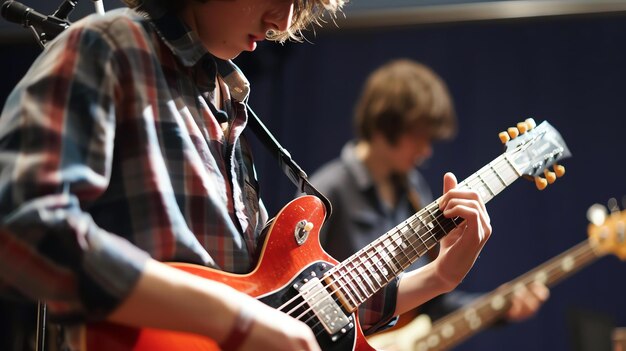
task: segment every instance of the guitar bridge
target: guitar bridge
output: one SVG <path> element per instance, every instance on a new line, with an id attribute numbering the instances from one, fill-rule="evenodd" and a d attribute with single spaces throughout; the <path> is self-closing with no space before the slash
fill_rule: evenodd
<path id="1" fill-rule="evenodd" d="M 335 339 L 337 333 L 345 334 L 348 330 L 353 328 L 354 324 L 351 317 L 347 316 L 318 278 L 312 277 L 305 280 L 304 284 L 294 286 L 299 290 L 300 294 L 326 330 Z"/>

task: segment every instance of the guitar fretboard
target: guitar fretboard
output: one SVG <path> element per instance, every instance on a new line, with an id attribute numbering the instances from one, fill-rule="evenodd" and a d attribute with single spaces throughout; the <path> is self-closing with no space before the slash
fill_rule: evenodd
<path id="1" fill-rule="evenodd" d="M 339 295 L 346 308 L 352 312 L 361 304 L 391 281 L 434 246 L 446 235 L 462 222 L 463 218 L 446 218 L 440 209 L 436 200 L 335 267 L 328 272 L 325 280 Z M 457 187 L 475 190 L 486 204 L 489 201 L 522 175 L 511 160 L 509 153 L 500 156 L 460 183 Z"/>

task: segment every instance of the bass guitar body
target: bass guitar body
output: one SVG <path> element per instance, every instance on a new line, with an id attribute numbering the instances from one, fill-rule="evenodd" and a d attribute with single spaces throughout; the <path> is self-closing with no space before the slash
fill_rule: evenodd
<path id="1" fill-rule="evenodd" d="M 337 264 L 337 261 L 324 252 L 319 243 L 319 230 L 325 218 L 325 209 L 320 200 L 313 196 L 304 196 L 294 200 L 282 209 L 268 229 L 263 247 L 256 267 L 251 273 L 242 275 L 229 273 L 197 265 L 173 262 L 172 266 L 204 278 L 224 283 L 273 307 L 281 310 L 307 323 L 315 333 L 322 350 L 374 350 L 368 345 L 359 325 L 356 313 L 350 313 L 342 308 L 348 319 L 347 324 L 337 331 L 327 329 L 319 318 L 328 319 L 327 312 L 335 313 L 334 308 L 340 306 L 339 299 L 333 297 L 334 307 L 325 305 L 330 301 L 318 300 L 323 294 L 316 290 L 309 289 L 309 302 L 305 301 L 301 295 L 306 295 L 308 291 L 298 290 L 309 282 L 320 281 L 326 272 Z M 208 338 L 192 334 L 145 328 L 139 329 L 108 323 L 87 325 L 83 339 L 83 347 L 88 351 L 204 351 L 220 350 L 217 344 Z"/>

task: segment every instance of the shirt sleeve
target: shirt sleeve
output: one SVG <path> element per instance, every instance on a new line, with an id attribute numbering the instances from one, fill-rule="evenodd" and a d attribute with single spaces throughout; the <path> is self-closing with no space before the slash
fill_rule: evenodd
<path id="1" fill-rule="evenodd" d="M 115 124 L 115 99 L 120 89 L 116 79 L 116 51 L 104 31 L 75 24 L 49 45 L 8 98 L 0 119 L 0 289 L 15 291 L 30 299 L 46 301 L 52 317 L 60 321 L 71 322 L 102 319 L 128 294 L 138 279 L 148 255 L 124 239 L 98 227 L 87 211 L 91 202 L 107 189 L 111 170 Z"/>
<path id="2" fill-rule="evenodd" d="M 393 327 L 397 322 L 399 317 L 394 315 L 396 309 L 396 305 L 398 289 L 401 274 L 391 281 L 387 286 L 380 290 L 359 307 L 359 320 L 365 335 L 369 335 Z"/>

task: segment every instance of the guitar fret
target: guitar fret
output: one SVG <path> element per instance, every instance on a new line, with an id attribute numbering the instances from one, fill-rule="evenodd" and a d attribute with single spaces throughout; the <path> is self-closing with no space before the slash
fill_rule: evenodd
<path id="1" fill-rule="evenodd" d="M 382 287 L 376 277 L 377 273 L 372 271 L 372 269 L 370 261 L 366 258 L 362 256 L 358 257 L 361 262 L 361 266 L 363 270 L 362 274 L 366 280 L 366 282 L 370 285 L 372 294 L 377 290 Z M 374 283 L 374 282 L 378 283 L 378 287 Z M 373 278 L 377 280 L 373 280 L 370 278 Z"/>
<path id="2" fill-rule="evenodd" d="M 362 296 L 364 301 L 368 298 L 370 294 L 366 287 L 363 285 L 363 281 L 360 274 L 358 274 L 358 267 L 354 264 L 356 263 L 352 262 L 352 266 L 350 270 L 349 269 L 349 274 L 352 279 L 352 281 L 357 284 L 356 285 L 359 290 L 360 294 L 358 295 Z"/>
<path id="3" fill-rule="evenodd" d="M 442 226 L 438 219 L 434 216 L 430 209 L 430 206 L 426 206 L 425 209 L 430 215 L 432 217 L 432 221 L 436 223 L 443 232 L 446 232 L 444 228 Z"/>
<path id="4" fill-rule="evenodd" d="M 397 257 L 401 267 L 402 271 L 408 267 L 410 263 L 412 255 L 408 255 L 407 252 L 408 247 L 405 242 L 406 237 L 401 231 L 397 231 L 392 234 L 392 241 L 395 245 L 396 250 L 400 252 L 394 256 Z M 404 256 L 400 262 L 400 255 Z M 395 235 L 398 238 L 394 238 Z"/>
<path id="5" fill-rule="evenodd" d="M 419 232 L 416 232 L 414 231 L 415 236 L 419 239 L 419 241 L 423 244 L 425 248 L 429 248 L 428 244 L 427 243 Z M 418 221 L 422 222 L 421 221 L 418 217 Z"/>
<path id="6" fill-rule="evenodd" d="M 382 245 L 378 247 L 378 251 L 381 260 L 379 262 L 380 264 L 384 264 L 384 270 L 385 268 L 384 275 L 385 281 L 388 282 L 390 281 L 390 275 L 396 274 L 394 273 L 398 271 L 398 270 L 397 266 L 395 264 L 392 260 L 384 246 L 385 245 Z M 391 271 L 393 274 L 390 274 Z"/>
<path id="7" fill-rule="evenodd" d="M 489 186 L 487 182 L 483 179 L 482 175 L 478 174 L 478 177 L 480 181 L 484 184 L 485 188 L 489 190 L 489 194 L 490 193 L 492 197 L 496 195 L 493 191 Z"/>
<path id="8" fill-rule="evenodd" d="M 412 257 L 416 255 L 416 254 L 419 255 L 420 251 L 419 249 L 414 246 L 413 242 L 411 239 L 412 236 L 417 236 L 424 246 L 425 244 L 422 239 L 417 233 L 415 229 L 411 224 L 410 226 L 410 221 L 407 220 L 406 223 L 407 225 L 403 228 L 405 228 L 405 232 L 401 233 L 401 234 L 404 239 L 402 245 L 403 245 L 403 249 L 408 250 L 410 249 L 412 251 L 412 255 L 408 255 L 406 256 Z M 408 246 L 406 243 L 407 241 L 409 244 Z"/>
<path id="9" fill-rule="evenodd" d="M 397 268 L 399 263 L 395 258 L 394 252 L 396 251 L 392 248 L 393 242 L 388 238 L 386 238 L 383 242 L 383 252 L 385 253 L 385 257 L 390 259 L 387 261 L 393 265 L 393 269 L 392 270 L 394 274 L 402 270 L 400 269 L 402 268 Z"/>
<path id="10" fill-rule="evenodd" d="M 488 165 L 489 167 L 500 181 L 502 184 L 504 189 L 507 185 L 508 186 L 504 179 L 501 176 L 498 171 L 494 168 L 492 163 L 489 163 Z"/>
<path id="11" fill-rule="evenodd" d="M 417 234 L 422 241 L 423 241 L 426 248 L 425 252 L 426 251 L 431 248 L 438 243 L 437 242 L 437 241 L 431 232 L 433 227 L 432 224 L 430 223 L 427 224 L 431 224 L 430 229 L 429 227 L 423 220 L 420 216 L 415 218 L 420 222 L 422 226 L 420 229 L 424 229 L 425 230 L 424 234 L 428 234 L 428 238 L 424 242 L 423 234 L 417 233 Z M 428 245 L 428 240 L 431 240 L 435 242 L 431 245 Z"/>
<path id="12" fill-rule="evenodd" d="M 340 286 L 343 290 L 341 291 L 346 295 L 347 295 L 349 299 L 353 306 L 357 306 L 361 304 L 364 300 L 358 295 L 358 292 L 353 285 L 350 277 L 348 271 L 349 267 L 343 266 L 338 272 L 339 276 L 337 280 Z"/>
<path id="13" fill-rule="evenodd" d="M 341 282 L 345 280 L 345 278 L 341 272 L 341 268 L 331 273 L 331 276 L 334 283 L 331 285 L 334 290 L 339 292 L 347 301 L 354 308 L 358 307 L 359 303 L 354 297 L 351 292 L 346 285 Z"/>
<path id="14" fill-rule="evenodd" d="M 374 271 L 374 277 L 378 283 L 381 288 L 389 281 L 386 280 L 384 272 L 381 270 L 375 270 L 375 269 L 379 268 L 380 269 L 382 264 L 373 245 L 369 250 L 369 251 L 365 252 L 367 261 L 369 264 L 370 269 Z"/>
<path id="15" fill-rule="evenodd" d="M 345 267 L 348 268 L 342 273 L 344 273 L 343 277 L 345 284 L 346 282 L 345 287 L 350 288 L 350 291 L 354 297 L 355 297 L 358 304 L 359 305 L 365 301 L 365 300 L 353 283 L 349 270 L 349 267 Z"/>
<path id="16" fill-rule="evenodd" d="M 507 162 L 515 172 L 517 175 L 517 177 L 521 177 L 523 174 L 518 170 L 517 169 L 514 165 L 510 160 L 506 154 L 502 156 Z"/>

